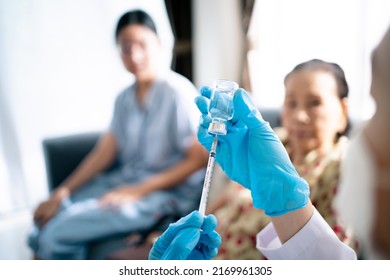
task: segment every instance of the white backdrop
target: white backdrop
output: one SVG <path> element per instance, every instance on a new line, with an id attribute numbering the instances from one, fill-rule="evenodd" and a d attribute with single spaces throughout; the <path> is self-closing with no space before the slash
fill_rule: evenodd
<path id="1" fill-rule="evenodd" d="M 82 132 L 101 131 L 108 126 L 111 116 L 114 99 L 121 89 L 128 85 L 132 80 L 131 75 L 127 73 L 122 65 L 115 45 L 114 36 L 115 27 L 118 19 L 127 10 L 138 7 L 147 10 L 155 20 L 165 52 L 164 56 L 168 66 L 171 60 L 171 50 L 173 43 L 173 37 L 167 16 L 164 1 L 160 0 L 98 0 L 0 0 L 0 214 L 25 206 L 33 207 L 47 195 L 46 177 L 41 146 L 43 138 Z"/>

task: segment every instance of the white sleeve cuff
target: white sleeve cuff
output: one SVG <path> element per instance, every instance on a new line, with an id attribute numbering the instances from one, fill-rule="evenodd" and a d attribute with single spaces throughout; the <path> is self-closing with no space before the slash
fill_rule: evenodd
<path id="1" fill-rule="evenodd" d="M 267 259 L 351 259 L 356 259 L 356 253 L 349 247 L 340 241 L 337 236 L 314 207 L 313 215 L 305 226 L 284 244 L 281 244 L 274 227 L 272 223 L 268 224 L 257 236 L 257 248 Z"/>

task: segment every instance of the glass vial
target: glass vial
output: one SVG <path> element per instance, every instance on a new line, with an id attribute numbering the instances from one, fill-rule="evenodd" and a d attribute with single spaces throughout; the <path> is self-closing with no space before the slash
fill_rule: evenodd
<path id="1" fill-rule="evenodd" d="M 235 92 L 238 88 L 238 84 L 232 81 L 224 80 L 216 80 L 213 84 L 209 108 L 209 113 L 212 119 L 212 121 L 208 129 L 209 133 L 213 134 L 224 135 L 227 133 L 226 126 L 226 122 L 232 118 L 234 113 L 233 101 L 233 97 Z"/>

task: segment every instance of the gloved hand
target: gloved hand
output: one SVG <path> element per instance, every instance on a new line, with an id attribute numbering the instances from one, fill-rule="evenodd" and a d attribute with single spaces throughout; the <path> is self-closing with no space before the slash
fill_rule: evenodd
<path id="1" fill-rule="evenodd" d="M 216 153 L 216 160 L 229 178 L 250 189 L 255 208 L 263 209 L 267 215 L 272 216 L 281 215 L 294 210 L 302 208 L 308 203 L 309 189 L 307 182 L 299 176 L 291 162 L 283 145 L 268 123 L 264 121 L 260 113 L 254 105 L 248 94 L 242 89 L 238 89 L 235 93 L 233 100 L 234 108 L 234 116 L 227 124 L 227 135 L 219 135 Z M 198 131 L 198 138 L 201 144 L 210 151 L 214 136 L 208 133 L 208 127 L 212 118 L 208 115 L 209 101 L 211 90 L 208 86 L 200 89 L 201 96 L 196 97 L 195 102 L 202 114 Z"/>
<path id="2" fill-rule="evenodd" d="M 219 246 L 221 245 L 221 237 L 215 230 L 217 225 L 217 221 L 214 215 L 209 215 L 205 217 L 197 211 L 193 211 L 193 212 L 182 218 L 176 222 L 171 224 L 168 228 L 155 242 L 149 254 L 149 260 L 183 260 L 187 259 L 198 260 L 209 260 L 217 255 Z"/>

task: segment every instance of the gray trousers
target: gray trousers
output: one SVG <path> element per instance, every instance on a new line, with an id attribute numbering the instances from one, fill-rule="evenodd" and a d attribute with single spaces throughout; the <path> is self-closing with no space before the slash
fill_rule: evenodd
<path id="1" fill-rule="evenodd" d="M 121 184 L 115 176 L 100 176 L 83 187 L 79 190 L 68 200 L 64 201 L 63 206 L 59 213 L 54 217 L 41 229 L 35 225 L 32 230 L 28 238 L 28 243 L 32 250 L 42 259 L 85 259 L 87 254 L 88 247 L 88 243 L 94 240 L 106 237 L 120 233 L 130 232 L 149 228 L 153 225 L 164 215 L 178 213 L 178 204 L 182 210 L 194 203 L 178 197 L 171 192 L 165 191 L 157 191 L 145 197 L 138 201 L 124 204 L 118 207 L 109 209 L 100 207 L 98 201 L 99 197 L 113 188 Z"/>

